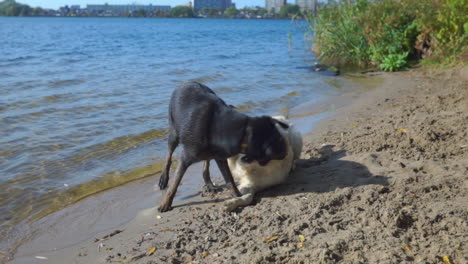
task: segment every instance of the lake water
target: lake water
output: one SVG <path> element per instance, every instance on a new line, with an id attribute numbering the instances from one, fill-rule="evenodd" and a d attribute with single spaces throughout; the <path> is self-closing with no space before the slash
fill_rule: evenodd
<path id="1" fill-rule="evenodd" d="M 251 115 L 287 113 L 289 109 L 301 103 L 319 101 L 339 91 L 325 77 L 302 67 L 313 65 L 316 61 L 310 50 L 310 40 L 304 40 L 304 23 L 284 20 L 163 19 L 87 18 L 0 18 L 0 230 L 10 229 L 22 222 L 39 218 L 94 193 L 158 172 L 166 149 L 167 114 L 168 100 L 173 89 L 185 81 L 196 80 L 205 83 L 228 103 Z"/>

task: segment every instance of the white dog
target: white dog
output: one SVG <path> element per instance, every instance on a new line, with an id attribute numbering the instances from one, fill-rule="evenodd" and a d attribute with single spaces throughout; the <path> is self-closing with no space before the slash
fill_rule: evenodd
<path id="1" fill-rule="evenodd" d="M 274 116 L 273 118 L 290 126 L 288 129 L 283 129 L 280 125 L 276 125 L 277 129 L 284 138 L 287 145 L 287 156 L 282 160 L 272 160 L 265 166 L 260 166 L 258 162 L 246 163 L 241 160 L 242 154 L 234 156 L 228 159 L 228 164 L 234 179 L 238 184 L 238 188 L 242 195 L 241 197 L 230 199 L 224 202 L 224 210 L 228 211 L 232 211 L 241 206 L 245 206 L 251 204 L 253 200 L 254 194 L 269 187 L 282 183 L 287 178 L 289 174 L 294 168 L 294 161 L 299 159 L 302 149 L 303 142 L 301 133 L 291 124 L 288 122 L 284 116 Z"/>

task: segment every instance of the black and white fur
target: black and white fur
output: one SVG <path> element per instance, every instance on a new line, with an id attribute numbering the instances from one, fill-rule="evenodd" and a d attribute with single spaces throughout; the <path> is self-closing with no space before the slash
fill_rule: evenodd
<path id="1" fill-rule="evenodd" d="M 183 148 L 175 174 L 175 180 L 168 190 L 164 199 L 159 208 L 160 213 L 171 210 L 172 202 L 182 178 L 188 167 L 195 162 L 215 160 L 227 184 L 231 189 L 233 196 L 237 197 L 241 195 L 234 182 L 228 164 L 227 159 L 240 153 L 244 153 L 243 159 L 246 163 L 255 161 L 262 166 L 266 165 L 272 160 L 283 160 L 287 153 L 286 144 L 284 138 L 277 129 L 278 126 L 288 128 L 287 124 L 280 123 L 276 120 L 268 116 L 250 117 L 237 111 L 229 106 L 208 87 L 198 82 L 188 82 L 175 89 L 171 97 L 169 108 L 169 128 L 168 151 L 159 184 L 160 189 L 167 188 L 169 180 L 169 173 L 173 151 L 181 143 Z M 209 190 L 216 190 L 207 172 L 203 174 L 204 181 Z M 244 150 L 242 144 L 247 144 Z"/>
<path id="2" fill-rule="evenodd" d="M 284 159 L 280 160 L 272 160 L 265 166 L 260 166 L 257 162 L 247 163 L 242 161 L 243 154 L 239 154 L 228 159 L 228 164 L 234 179 L 238 184 L 239 190 L 243 196 L 226 200 L 224 206 L 224 210 L 228 211 L 232 211 L 241 206 L 245 206 L 251 204 L 256 193 L 267 188 L 284 182 L 290 173 L 294 168 L 294 161 L 299 159 L 302 149 L 303 142 L 301 133 L 287 121 L 285 117 L 281 116 L 272 117 L 282 123 L 288 124 L 289 128 L 284 128 L 277 125 L 277 129 L 284 138 L 287 146 L 287 153 Z"/>

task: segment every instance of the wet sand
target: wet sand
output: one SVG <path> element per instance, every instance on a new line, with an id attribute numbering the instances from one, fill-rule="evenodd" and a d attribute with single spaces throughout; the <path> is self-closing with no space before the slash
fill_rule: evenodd
<path id="1" fill-rule="evenodd" d="M 337 111 L 330 117 L 325 110 L 320 125 L 308 124 L 314 127 L 313 133 L 306 136 L 304 150 L 295 171 L 285 183 L 257 195 L 254 205 L 243 208 L 233 213 L 222 212 L 222 201 L 229 197 L 228 191 L 211 198 L 199 194 L 200 186 L 191 186 L 192 197 L 176 201 L 174 210 L 160 215 L 153 206 L 158 195 L 152 190 L 155 178 L 127 186 L 124 196 L 116 189 L 103 198 L 92 197 L 68 209 L 74 212 L 82 210 L 83 221 L 75 221 L 73 225 L 57 229 L 44 219 L 44 234 L 20 247 L 13 263 L 103 263 L 120 262 L 143 263 L 444 263 L 447 259 L 452 263 L 466 263 L 468 254 L 468 175 L 468 67 L 446 70 L 417 70 L 401 73 L 379 75 L 383 80 L 378 88 L 365 90 L 357 99 L 357 92 L 331 107 Z M 78 222 L 88 222 L 85 202 L 100 203 L 111 210 L 104 219 L 113 223 L 107 229 L 95 232 Z M 296 122 L 301 128 L 306 123 L 300 119 L 301 113 L 314 113 L 323 107 L 296 109 Z M 70 239 L 66 234 L 73 236 L 84 235 L 74 245 L 67 244 Z M 123 231 L 109 238 L 97 241 L 116 230 Z M 201 169 L 194 167 L 193 176 L 201 178 Z M 66 217 L 66 209 L 54 217 Z M 63 245 L 54 250 L 50 247 L 54 244 Z M 212 173 L 219 178 L 219 172 Z"/>

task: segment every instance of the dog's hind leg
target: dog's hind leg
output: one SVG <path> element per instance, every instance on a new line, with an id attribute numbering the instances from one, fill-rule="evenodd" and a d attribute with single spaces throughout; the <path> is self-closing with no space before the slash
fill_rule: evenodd
<path id="1" fill-rule="evenodd" d="M 179 140 L 173 128 L 170 128 L 170 131 L 168 139 L 168 151 L 166 157 L 165 162 L 159 181 L 159 186 L 161 190 L 166 188 L 168 184 L 169 180 L 169 174 L 172 161 L 172 155 L 175 149 L 178 145 L 179 144 Z"/>
<path id="2" fill-rule="evenodd" d="M 242 196 L 238 189 L 234 181 L 233 177 L 229 168 L 228 163 L 226 159 L 216 159 L 217 164 L 221 172 L 226 183 L 230 188 L 233 196 L 236 197 Z"/>
<path id="3" fill-rule="evenodd" d="M 168 211 L 172 209 L 172 203 L 178 188 L 183 176 L 185 173 L 188 167 L 196 161 L 188 156 L 185 151 L 183 152 L 182 153 L 181 158 L 176 170 L 175 177 L 174 181 L 168 190 L 164 199 L 164 200 L 158 209 L 160 212 L 164 212 Z"/>
<path id="4" fill-rule="evenodd" d="M 210 166 L 210 160 L 206 160 L 204 163 L 203 173 L 203 177 L 205 184 L 204 189 L 209 192 L 214 193 L 221 191 L 221 188 L 214 185 L 211 179 L 210 174 L 209 168 Z"/>

